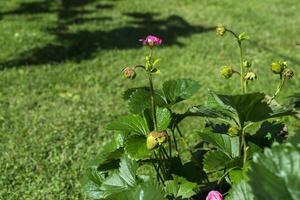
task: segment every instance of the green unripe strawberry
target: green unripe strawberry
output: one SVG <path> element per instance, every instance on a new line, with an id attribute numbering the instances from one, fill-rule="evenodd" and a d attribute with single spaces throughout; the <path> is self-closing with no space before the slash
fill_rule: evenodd
<path id="1" fill-rule="evenodd" d="M 221 69 L 220 73 L 224 78 L 228 79 L 233 75 L 234 71 L 231 67 L 227 66 L 225 66 Z"/>

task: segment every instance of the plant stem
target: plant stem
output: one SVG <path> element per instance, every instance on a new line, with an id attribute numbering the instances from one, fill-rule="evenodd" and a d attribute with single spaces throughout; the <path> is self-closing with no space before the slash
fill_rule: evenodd
<path id="1" fill-rule="evenodd" d="M 242 94 L 246 94 L 245 93 L 247 86 L 244 82 L 244 73 L 243 58 L 243 53 L 242 44 L 240 40 L 238 40 L 238 43 L 240 55 L 240 71 L 241 77 L 240 75 L 241 86 Z"/>
<path id="2" fill-rule="evenodd" d="M 244 62 L 243 56 L 243 52 L 242 43 L 239 37 L 236 33 L 229 29 L 226 29 L 226 31 L 230 32 L 235 38 L 238 44 L 240 56 L 240 82 L 241 86 L 242 94 L 246 94 L 245 93 L 247 89 L 247 85 L 245 84 L 244 83 L 244 71 L 243 60 Z"/>
<path id="3" fill-rule="evenodd" d="M 157 126 L 156 111 L 155 96 L 154 92 L 154 88 L 153 83 L 152 76 L 151 72 L 148 72 L 148 76 L 150 88 L 151 94 L 151 101 L 152 115 L 154 127 L 155 132 L 157 130 Z"/>
<path id="4" fill-rule="evenodd" d="M 245 128 L 242 129 L 241 142 L 243 154 L 243 166 L 245 165 L 247 158 L 247 145 L 245 135 Z"/>
<path id="5" fill-rule="evenodd" d="M 277 88 L 277 89 L 274 94 L 268 102 L 269 105 L 277 96 L 283 87 L 286 80 L 286 78 L 281 78 L 280 82 Z"/>
<path id="6" fill-rule="evenodd" d="M 167 170 L 165 164 L 165 158 L 163 153 L 160 147 L 158 150 L 159 160 L 160 158 L 160 164 L 161 170 L 163 174 L 164 180 L 167 180 L 168 179 L 168 175 Z"/>
<path id="7" fill-rule="evenodd" d="M 147 69 L 147 73 L 150 87 L 151 97 L 151 103 L 152 115 L 154 128 L 155 132 L 157 130 L 157 126 L 156 111 L 155 94 L 154 90 L 152 74 L 151 73 L 151 69 L 148 71 Z M 150 60 L 150 64 L 152 59 L 153 54 L 153 50 L 154 49 L 150 48 L 149 58 Z"/>
<path id="8" fill-rule="evenodd" d="M 175 131 L 173 127 L 171 131 L 172 132 L 172 136 L 174 141 L 174 144 L 177 157 L 179 153 L 178 154 L 178 150 L 177 141 L 175 135 Z"/>
<path id="9" fill-rule="evenodd" d="M 172 157 L 172 143 L 171 138 L 168 138 L 169 154 L 169 157 Z"/>
<path id="10" fill-rule="evenodd" d="M 157 179 L 162 182 L 163 186 L 164 185 L 164 181 L 159 171 L 159 170 L 154 163 L 153 160 L 151 161 L 153 166 L 155 170 L 157 175 Z M 155 159 L 157 160 L 156 153 L 155 155 Z"/>
<path id="11" fill-rule="evenodd" d="M 166 148 L 165 150 L 164 146 L 161 145 L 160 147 L 162 151 L 166 157 L 168 159 L 169 159 L 169 155 L 167 153 Z"/>

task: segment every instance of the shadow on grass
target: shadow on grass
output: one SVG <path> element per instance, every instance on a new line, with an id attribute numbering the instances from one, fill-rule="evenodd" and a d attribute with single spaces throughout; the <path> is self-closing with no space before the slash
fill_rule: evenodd
<path id="1" fill-rule="evenodd" d="M 282 59 L 288 61 L 289 61 L 295 64 L 300 65 L 300 60 L 294 57 L 290 56 L 287 54 L 280 53 L 275 50 L 272 48 L 265 45 L 262 45 L 260 44 L 256 41 L 251 41 L 249 42 L 257 48 L 270 53 L 274 54 L 276 57 L 276 59 Z"/>
<path id="2" fill-rule="evenodd" d="M 52 11 L 48 2 L 42 5 L 36 3 L 27 5 L 21 4 L 20 8 L 7 14 L 31 14 L 47 12 L 56 12 L 58 19 L 57 24 L 52 29 L 45 30 L 54 35 L 56 39 L 52 42 L 38 48 L 31 49 L 22 53 L 12 60 L 8 60 L 0 63 L 0 69 L 4 68 L 24 66 L 44 64 L 57 64 L 68 60 L 78 62 L 94 58 L 96 54 L 102 51 L 112 49 L 127 49 L 138 48 L 142 45 L 137 40 L 150 34 L 154 34 L 163 38 L 164 42 L 164 46 L 178 45 L 183 46 L 178 40 L 179 37 L 188 37 L 194 34 L 198 34 L 213 30 L 213 27 L 204 27 L 200 25 L 190 25 L 183 17 L 176 15 L 172 15 L 163 19 L 156 19 L 159 13 L 145 13 L 135 12 L 123 13 L 123 15 L 128 17 L 129 21 L 126 25 L 110 30 L 106 30 L 102 27 L 96 30 L 87 30 L 69 31 L 69 26 L 76 24 L 84 24 L 94 20 L 112 20 L 112 18 L 106 16 L 94 18 L 83 18 L 82 14 L 93 11 L 81 8 L 89 3 L 93 3 L 95 0 L 62 0 L 60 3 L 60 8 Z M 102 3 L 94 6 L 98 13 L 102 9 L 113 9 L 114 5 L 109 3 Z"/>

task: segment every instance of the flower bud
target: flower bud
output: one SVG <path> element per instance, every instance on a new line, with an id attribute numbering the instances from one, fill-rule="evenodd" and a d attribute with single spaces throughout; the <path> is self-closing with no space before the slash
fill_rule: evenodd
<path id="1" fill-rule="evenodd" d="M 239 131 L 240 130 L 236 127 L 231 126 L 228 130 L 228 134 L 231 136 L 235 136 L 238 135 Z"/>
<path id="2" fill-rule="evenodd" d="M 167 139 L 168 137 L 167 133 L 163 131 L 161 132 L 159 132 L 153 131 L 149 133 L 147 139 L 147 149 L 150 150 L 154 149 L 155 148 L 159 145 L 163 144 Z"/>
<path id="3" fill-rule="evenodd" d="M 206 198 L 206 200 L 223 200 L 223 197 L 221 193 L 217 191 L 211 190 L 213 191 L 210 191 Z"/>
<path id="4" fill-rule="evenodd" d="M 250 81 L 248 80 L 252 81 L 257 79 L 257 77 L 255 73 L 253 72 L 247 72 L 244 78 L 244 79 Z"/>
<path id="5" fill-rule="evenodd" d="M 222 25 L 220 24 L 216 26 L 216 34 L 220 36 L 223 36 L 225 34 L 226 30 L 226 28 Z"/>
<path id="6" fill-rule="evenodd" d="M 277 61 L 279 62 L 275 62 L 271 64 L 271 70 L 276 74 L 281 74 L 283 71 L 287 66 L 287 62 Z"/>
<path id="7" fill-rule="evenodd" d="M 283 73 L 283 76 L 288 79 L 291 79 L 294 75 L 294 73 L 291 69 L 285 68 L 282 73 Z"/>
<path id="8" fill-rule="evenodd" d="M 243 62 L 243 67 L 250 68 L 252 64 L 248 61 L 246 60 L 244 61 Z"/>
<path id="9" fill-rule="evenodd" d="M 129 67 L 127 67 L 123 69 L 123 73 L 125 77 L 130 79 L 134 79 L 136 76 L 135 70 Z"/>
<path id="10" fill-rule="evenodd" d="M 220 72 L 220 73 L 224 78 L 228 79 L 233 75 L 234 71 L 231 67 L 227 66 L 224 66 L 224 68 L 223 66 Z"/>

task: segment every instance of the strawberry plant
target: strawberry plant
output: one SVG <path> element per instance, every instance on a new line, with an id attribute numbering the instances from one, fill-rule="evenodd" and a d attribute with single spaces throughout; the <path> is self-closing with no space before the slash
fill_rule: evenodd
<path id="1" fill-rule="evenodd" d="M 271 71 L 278 76 L 278 84 L 273 95 L 267 95 L 262 92 L 248 92 L 252 82 L 256 80 L 257 76 L 250 61 L 245 59 L 243 43 L 249 39 L 246 33 L 239 34 L 219 24 L 216 29 L 217 35 L 223 36 L 228 34 L 232 35 L 237 44 L 239 52 L 239 65 L 238 70 L 231 66 L 223 66 L 220 73 L 226 79 L 238 77 L 241 94 L 218 94 L 212 91 L 208 91 L 206 103 L 194 106 L 183 113 L 176 113 L 173 108 L 176 104 L 191 97 L 199 88 L 197 82 L 190 79 L 181 79 L 169 80 L 163 83 L 158 87 L 154 80 L 155 76 L 160 74 L 159 59 L 155 57 L 154 51 L 162 44 L 162 40 L 154 35 L 140 40 L 148 48 L 149 52 L 145 59 L 145 63 L 123 69 L 123 76 L 133 81 L 136 76 L 144 76 L 148 82 L 148 86 L 132 88 L 126 91 L 124 96 L 128 103 L 130 114 L 119 117 L 106 127 L 114 133 L 113 140 L 103 148 L 101 152 L 89 166 L 87 170 L 87 180 L 83 187 L 84 192 L 92 199 L 130 200 L 139 199 L 151 200 L 164 199 L 200 199 L 219 200 L 227 195 L 226 199 L 267 199 L 274 184 L 279 186 L 285 184 L 285 188 L 276 191 L 277 199 L 296 199 L 300 197 L 295 188 L 300 184 L 300 177 L 296 176 L 300 169 L 297 143 L 285 142 L 288 135 L 285 125 L 271 119 L 286 116 L 293 116 L 297 114 L 295 107 L 281 105 L 275 100 L 294 74 L 285 61 L 278 61 L 271 64 Z M 184 120 L 188 117 L 200 117 L 205 119 L 206 129 L 198 131 L 201 139 L 196 147 L 191 146 L 180 129 L 180 123 Z M 192 156 L 187 159 L 182 150 L 188 150 Z M 260 187 L 254 182 L 258 179 L 267 187 Z M 281 156 L 285 157 L 284 162 L 291 164 L 287 166 L 280 162 Z M 201 149 L 201 159 L 193 155 Z M 289 176 L 295 174 L 295 183 Z M 285 173 L 289 178 L 279 173 Z M 293 105 L 298 105 L 296 100 Z M 276 164 L 277 168 L 271 165 Z"/>

